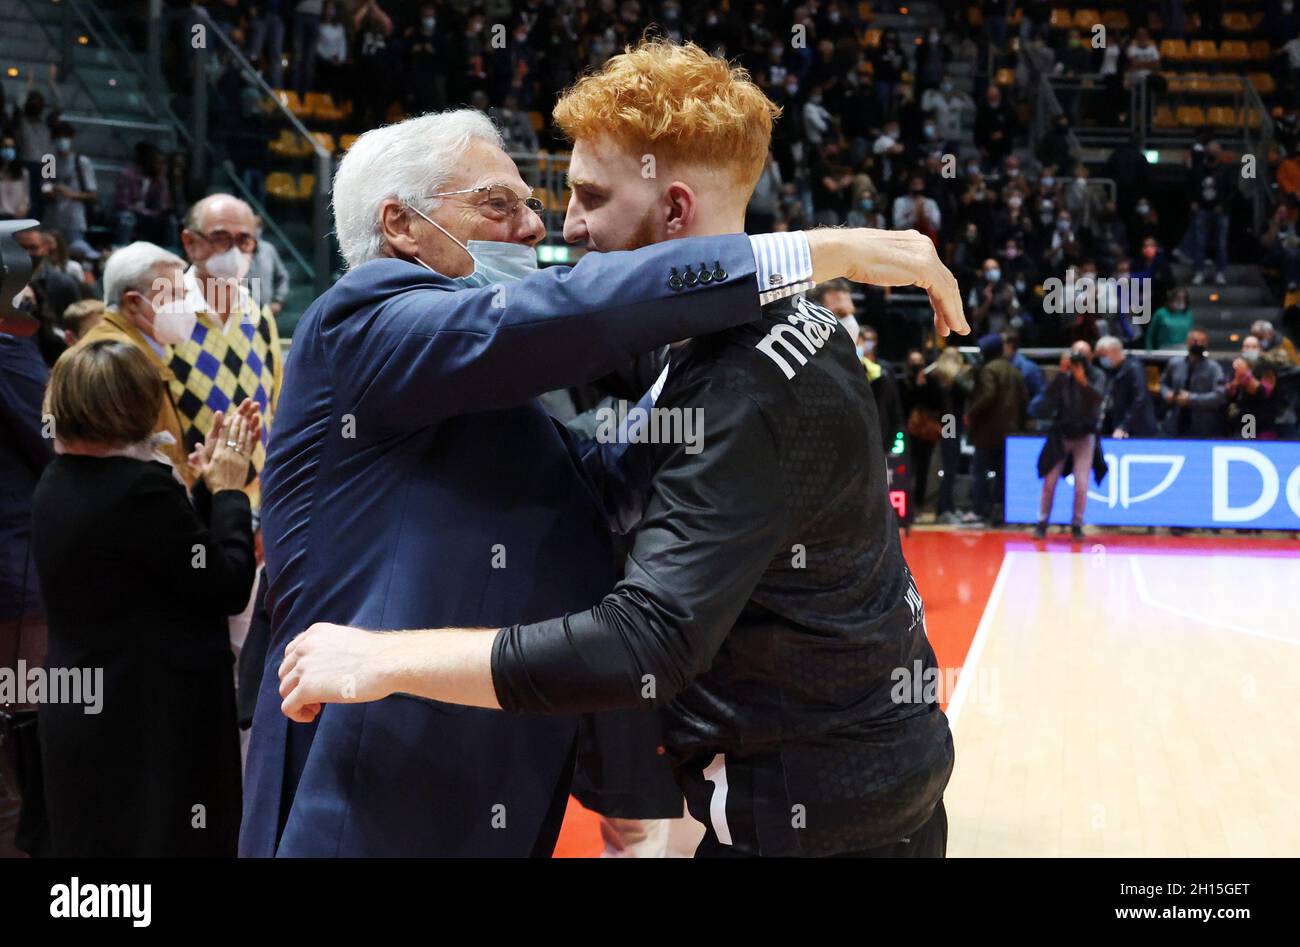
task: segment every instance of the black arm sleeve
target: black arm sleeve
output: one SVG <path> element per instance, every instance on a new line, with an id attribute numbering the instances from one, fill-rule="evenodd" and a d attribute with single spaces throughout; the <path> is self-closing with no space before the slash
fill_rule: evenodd
<path id="1" fill-rule="evenodd" d="M 255 576 L 256 566 L 249 499 L 241 490 L 222 490 L 210 496 L 209 524 L 205 524 L 189 501 L 182 486 L 167 473 L 143 479 L 130 497 L 138 517 L 151 523 L 152 538 L 146 552 L 152 574 L 164 578 L 194 604 L 196 611 L 238 614 L 247 605 Z"/>
<path id="2" fill-rule="evenodd" d="M 676 444 L 656 475 L 623 581 L 591 610 L 532 624 L 511 626 L 497 633 L 492 654 L 492 675 L 498 700 L 505 710 L 565 713 L 665 705 L 708 667 L 783 541 L 787 521 L 776 442 L 759 408 L 746 396 L 707 389 L 674 405 L 701 411 L 705 431 L 701 450 L 688 454 L 688 445 Z"/>

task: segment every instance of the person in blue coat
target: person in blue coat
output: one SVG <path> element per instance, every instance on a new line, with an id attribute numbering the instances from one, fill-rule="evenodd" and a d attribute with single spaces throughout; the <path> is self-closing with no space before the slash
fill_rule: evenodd
<path id="1" fill-rule="evenodd" d="M 542 392 L 595 379 L 663 344 L 753 321 L 772 294 L 804 291 L 811 282 L 787 283 L 793 241 L 732 235 L 686 239 L 630 252 L 589 254 L 573 267 L 536 271 L 534 246 L 545 235 L 535 205 L 491 122 L 471 109 L 422 116 L 362 135 L 341 163 L 334 184 L 334 220 L 348 272 L 308 309 L 296 331 L 263 478 L 263 520 L 272 637 L 250 737 L 240 851 L 244 856 L 546 856 L 552 850 L 567 799 L 575 730 L 572 716 L 509 715 L 399 695 L 372 704 L 328 707 L 311 725 L 292 725 L 280 711 L 277 673 L 288 640 L 324 618 L 374 629 L 511 623 L 582 608 L 611 589 L 618 575 L 609 530 L 634 524 L 647 456 L 594 442 L 577 443 L 541 406 Z M 851 276 L 871 263 L 874 243 L 846 250 L 847 236 L 819 269 L 819 277 Z"/>

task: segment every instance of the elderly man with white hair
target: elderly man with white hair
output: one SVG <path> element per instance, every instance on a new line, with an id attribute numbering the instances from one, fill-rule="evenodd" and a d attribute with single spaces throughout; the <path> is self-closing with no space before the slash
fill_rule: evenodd
<path id="1" fill-rule="evenodd" d="M 186 298 L 183 276 L 186 262 L 172 253 L 149 242 L 135 242 L 117 250 L 108 258 L 103 275 L 104 301 L 106 305 L 105 317 L 80 340 L 82 345 L 105 339 L 127 342 L 143 351 L 168 387 L 175 381 L 170 365 L 174 346 L 189 340 L 195 324 L 195 313 Z M 196 473 L 189 465 L 182 439 L 181 422 L 172 399 L 167 397 L 162 403 L 154 433 L 167 435 L 159 446 L 189 487 L 193 485 Z"/>
<path id="2" fill-rule="evenodd" d="M 1157 429 L 1153 400 L 1148 392 L 1144 368 L 1139 361 L 1130 358 L 1118 337 L 1108 335 L 1099 339 L 1096 345 L 1097 360 L 1104 377 L 1104 414 L 1101 431 L 1117 439 L 1132 437 L 1150 437 L 1156 435 Z"/>
<path id="3" fill-rule="evenodd" d="M 307 310 L 296 332 L 264 478 L 263 518 L 272 636 L 250 744 L 241 853 L 254 856 L 549 855 L 559 830 L 573 763 L 575 720 L 568 716 L 506 714 L 398 694 L 369 704 L 330 704 L 309 724 L 291 723 L 281 712 L 278 674 L 287 642 L 318 620 L 378 629 L 504 625 L 584 609 L 611 590 L 618 576 L 610 533 L 633 525 L 648 476 L 648 453 L 613 443 L 579 442 L 545 412 L 538 395 L 603 376 L 658 346 L 757 320 L 763 302 L 809 289 L 814 281 L 838 277 L 916 283 L 932 293 L 942 332 L 962 323 L 956 285 L 922 236 L 844 231 L 750 237 L 738 234 L 682 238 L 629 251 L 588 253 L 575 266 L 537 270 L 535 248 L 545 235 L 535 202 L 487 117 L 470 109 L 423 116 L 363 134 L 343 159 L 334 182 L 335 225 L 349 272 Z"/>

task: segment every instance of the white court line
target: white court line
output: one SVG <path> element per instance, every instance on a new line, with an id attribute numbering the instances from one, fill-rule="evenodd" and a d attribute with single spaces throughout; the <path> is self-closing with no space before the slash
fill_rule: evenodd
<path id="1" fill-rule="evenodd" d="M 1300 644 L 1296 637 L 1285 637 L 1238 625 L 1182 609 L 1157 600 L 1151 594 L 1147 586 L 1144 574 L 1138 562 L 1139 555 L 1129 554 L 1128 557 L 1139 600 L 1143 604 L 1151 608 L 1163 611 L 1204 625 L 1208 625 L 1243 634 L 1291 644 Z"/>
<path id="2" fill-rule="evenodd" d="M 958 681 L 948 705 L 946 713 L 951 731 L 955 732 L 958 718 L 971 682 L 975 677 L 976 669 L 992 624 L 992 618 L 1000 604 L 1006 579 L 1009 573 L 1009 564 L 1013 556 L 1019 554 L 1019 550 L 1006 550 L 993 587 L 986 602 L 986 606 L 960 670 Z"/>

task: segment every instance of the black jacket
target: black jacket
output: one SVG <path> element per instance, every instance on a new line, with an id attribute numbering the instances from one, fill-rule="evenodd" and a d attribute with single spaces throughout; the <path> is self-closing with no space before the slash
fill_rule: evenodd
<path id="1" fill-rule="evenodd" d="M 1142 364 L 1127 356 L 1115 369 L 1101 368 L 1106 380 L 1104 392 L 1105 398 L 1102 431 L 1107 436 L 1118 428 L 1122 428 L 1131 437 L 1153 437 L 1157 432 L 1153 401 L 1147 389 L 1145 374 Z"/>
<path id="2" fill-rule="evenodd" d="M 664 707 L 665 743 L 692 814 L 740 852 L 757 855 L 822 855 L 874 847 L 904 837 L 927 820 L 942 795 L 954 760 L 947 720 L 924 686 L 937 665 L 926 635 L 923 607 L 900 549 L 897 520 L 888 503 L 879 423 L 866 375 L 832 314 L 799 298 L 771 303 L 755 323 L 694 340 L 673 353 L 659 408 L 699 415 L 705 428 L 700 450 L 685 439 L 652 445 L 654 478 L 623 580 L 592 609 L 501 631 L 493 648 L 492 671 L 498 699 L 506 710 L 565 712 L 648 705 Z M 726 785 L 723 812 L 711 804 Z"/>
<path id="3" fill-rule="evenodd" d="M 1052 429 L 1067 437 L 1075 437 L 1098 432 L 1101 425 L 1105 380 L 1100 370 L 1090 367 L 1086 369 L 1089 383 L 1086 387 L 1076 383 L 1069 371 L 1058 372 L 1047 386 L 1042 416 L 1052 422 Z"/>
<path id="4" fill-rule="evenodd" d="M 240 761 L 227 615 L 242 611 L 251 592 L 255 565 L 249 501 L 242 491 L 196 492 L 197 512 L 167 465 L 127 458 L 62 455 L 49 464 L 37 488 L 34 503 L 33 547 L 49 619 L 49 668 L 103 669 L 98 713 L 87 714 L 85 704 L 43 703 L 39 715 L 48 816 L 54 856 L 234 856 L 240 817 Z"/>

